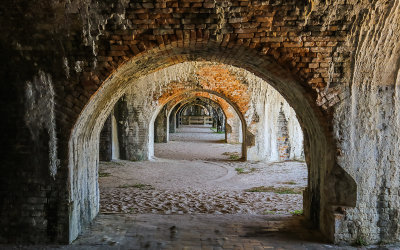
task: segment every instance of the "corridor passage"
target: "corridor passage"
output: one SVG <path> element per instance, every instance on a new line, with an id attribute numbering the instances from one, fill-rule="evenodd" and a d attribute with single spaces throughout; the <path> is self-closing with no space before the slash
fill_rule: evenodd
<path id="1" fill-rule="evenodd" d="M 110 215 L 100 214 L 95 220 L 93 226 L 75 241 L 71 248 L 94 249 L 165 249 L 178 250 L 182 249 L 193 250 L 208 250 L 231 249 L 245 250 L 280 249 L 357 249 L 353 247 L 340 247 L 325 243 L 320 234 L 314 230 L 310 229 L 303 219 L 297 216 L 251 215 L 160 215 L 148 214 L 134 215 L 128 214 L 120 215 Z"/>
<path id="2" fill-rule="evenodd" d="M 225 133 L 216 133 L 210 126 L 202 125 L 182 125 L 177 129 L 176 133 L 170 133 L 170 141 L 167 143 L 155 143 L 155 156 L 159 158 L 179 160 L 199 160 L 222 161 L 230 160 L 230 155 L 241 155 L 241 144 L 229 144 L 225 143 Z"/>
<path id="3" fill-rule="evenodd" d="M 224 134 L 213 133 L 210 127 L 182 126 L 176 133 L 171 135 L 171 141 L 167 143 L 159 143 L 155 145 L 155 160 L 139 162 L 123 161 L 104 162 L 100 164 L 100 208 L 102 213 L 128 213 L 139 214 L 146 213 L 169 214 L 276 214 L 288 215 L 302 210 L 302 191 L 307 184 L 307 172 L 305 163 L 292 161 L 276 163 L 254 162 L 246 162 L 240 161 L 240 144 L 231 144 L 223 143 Z"/>
<path id="4" fill-rule="evenodd" d="M 169 143 L 155 143 L 155 157 L 152 161 L 136 162 L 126 161 L 100 162 L 100 200 L 101 213 L 94 222 L 75 243 L 76 247 L 81 245 L 90 246 L 97 244 L 104 247 L 117 246 L 128 249 L 270 249 L 277 247 L 292 249 L 296 246 L 302 249 L 320 249 L 328 246 L 322 245 L 320 234 L 313 231 L 305 224 L 303 216 L 298 216 L 302 211 L 302 191 L 307 184 L 307 171 L 305 163 L 293 161 L 272 163 L 260 162 L 240 162 L 241 144 L 224 144 L 225 135 L 214 132 L 209 126 L 181 126 L 176 133 L 171 133 Z"/>
<path id="5" fill-rule="evenodd" d="M 241 145 L 224 143 L 224 134 L 215 133 L 209 126 L 181 126 L 176 133 L 171 133 L 169 143 L 155 143 L 155 158 L 150 161 L 134 162 L 121 160 L 100 163 L 99 180 L 101 201 L 100 206 L 101 212 L 84 232 L 72 245 L 61 247 L 71 249 L 211 249 L 356 249 L 352 246 L 341 247 L 328 244 L 321 234 L 310 226 L 301 214 L 302 208 L 302 190 L 307 186 L 307 168 L 304 162 L 289 161 L 272 163 L 260 162 L 244 162 L 239 160 Z"/>

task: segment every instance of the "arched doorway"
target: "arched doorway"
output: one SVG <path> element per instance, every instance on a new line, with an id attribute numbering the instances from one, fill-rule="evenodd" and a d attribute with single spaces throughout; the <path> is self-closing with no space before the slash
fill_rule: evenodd
<path id="1" fill-rule="evenodd" d="M 97 165 L 98 161 L 98 143 L 101 127 L 114 104 L 129 85 L 127 79 L 131 79 L 183 61 L 204 60 L 214 61 L 221 60 L 228 64 L 248 70 L 269 83 L 283 95 L 296 112 L 303 130 L 305 141 L 304 145 L 309 174 L 308 186 L 304 194 L 304 208 L 306 217 L 319 227 L 326 234 L 331 236 L 334 231 L 334 218 L 332 208 L 336 205 L 354 205 L 355 199 L 355 190 L 353 181 L 335 162 L 335 144 L 331 138 L 329 125 L 325 122 L 329 117 L 325 116 L 315 103 L 313 94 L 287 71 L 268 57 L 248 49 L 240 48 L 225 48 L 215 44 L 211 43 L 201 48 L 188 48 L 184 49 L 173 47 L 167 48 L 164 52 L 173 51 L 173 57 L 167 53 L 153 52 L 149 58 L 146 53 L 133 58 L 118 69 L 113 76 L 103 83 L 102 87 L 91 99 L 80 116 L 73 129 L 69 143 L 70 198 L 72 202 L 69 218 L 70 240 L 74 239 L 81 230 L 82 226 L 94 218 L 98 211 Z M 251 147 L 254 142 L 254 136 L 247 129 L 245 135 L 247 147 Z M 337 187 L 337 183 L 346 183 L 352 188 L 352 192 L 346 192 Z M 144 64 L 148 66 L 145 68 L 139 66 Z M 327 187 L 334 187 L 333 189 L 327 190 Z M 338 180 L 339 175 L 342 179 Z"/>

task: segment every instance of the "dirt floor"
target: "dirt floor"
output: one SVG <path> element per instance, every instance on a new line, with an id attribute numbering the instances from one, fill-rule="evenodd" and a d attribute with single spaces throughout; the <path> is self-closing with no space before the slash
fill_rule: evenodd
<path id="1" fill-rule="evenodd" d="M 99 181 L 102 213 L 121 213 L 193 214 L 288 214 L 299 213 L 302 209 L 302 198 L 301 191 L 307 186 L 307 170 L 304 162 L 283 162 L 279 163 L 247 162 L 239 161 L 241 145 L 222 143 L 225 135 L 214 133 L 209 127 L 193 126 L 185 126 L 170 135 L 170 142 L 155 144 L 155 157 L 152 161 L 138 162 L 122 161 L 104 162 L 100 163 L 100 176 Z"/>
<path id="2" fill-rule="evenodd" d="M 225 135 L 210 133 L 210 128 L 183 127 L 178 133 L 172 134 L 170 143 L 155 145 L 155 159 L 144 162 L 116 161 L 109 163 L 100 163 L 100 172 L 101 212 L 74 242 L 70 245 L 17 246 L 0 245 L 0 249 L 77 249 L 81 250 L 108 249 L 197 249 L 201 250 L 232 249 L 354 249 L 400 249 L 400 245 L 357 247 L 328 245 L 322 235 L 310 226 L 303 216 L 291 215 L 302 209 L 302 197 L 300 193 L 307 183 L 307 173 L 305 164 L 300 162 L 287 162 L 281 163 L 241 162 L 234 159 L 241 158 L 238 154 L 241 145 L 232 145 L 221 143 Z M 265 192 L 248 192 L 256 187 L 255 191 Z"/>

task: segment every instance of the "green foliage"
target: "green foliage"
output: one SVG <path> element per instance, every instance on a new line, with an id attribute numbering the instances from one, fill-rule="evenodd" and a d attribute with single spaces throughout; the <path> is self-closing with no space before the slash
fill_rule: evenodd
<path id="1" fill-rule="evenodd" d="M 281 187 L 277 187 L 267 186 L 268 187 L 262 186 L 258 186 L 260 187 L 255 187 L 248 189 L 245 190 L 245 192 L 273 192 L 279 194 L 301 194 L 302 192 L 301 190 L 290 188 Z"/>
<path id="2" fill-rule="evenodd" d="M 250 172 L 249 173 L 257 171 L 257 168 L 252 167 L 254 168 L 250 168 Z"/>
<path id="3" fill-rule="evenodd" d="M 107 177 L 111 176 L 111 173 L 103 172 L 99 172 L 99 177 Z"/>
<path id="4" fill-rule="evenodd" d="M 235 170 L 236 170 L 238 174 L 243 174 L 244 172 L 244 168 L 235 168 Z"/>
<path id="5" fill-rule="evenodd" d="M 360 238 L 359 236 L 353 244 L 355 246 L 364 246 L 368 245 L 365 239 L 363 238 L 365 237 L 360 236 Z"/>
<path id="6" fill-rule="evenodd" d="M 100 165 L 104 165 L 108 167 L 123 166 L 124 166 L 124 163 L 119 161 L 120 160 L 113 160 L 109 161 L 100 161 Z"/>
<path id="7" fill-rule="evenodd" d="M 296 215 L 297 216 L 303 215 L 303 210 L 301 209 L 302 210 L 297 210 L 290 212 L 292 215 Z"/>
<path id="8" fill-rule="evenodd" d="M 237 152 L 225 152 L 221 155 L 225 155 L 229 156 L 229 159 L 232 160 L 239 160 L 240 158 L 240 154 Z"/>
<path id="9" fill-rule="evenodd" d="M 232 160 L 236 160 L 240 159 L 240 156 L 235 154 L 231 154 L 233 155 L 230 155 L 230 159 Z"/>
<path id="10" fill-rule="evenodd" d="M 221 134 L 225 134 L 225 131 L 219 131 L 218 133 L 217 128 L 213 128 L 215 127 L 211 128 L 210 128 L 214 133 Z"/>
<path id="11" fill-rule="evenodd" d="M 235 168 L 235 169 L 238 174 L 248 174 L 256 171 L 259 169 L 252 167 L 254 168 L 248 168 L 239 167 Z"/>

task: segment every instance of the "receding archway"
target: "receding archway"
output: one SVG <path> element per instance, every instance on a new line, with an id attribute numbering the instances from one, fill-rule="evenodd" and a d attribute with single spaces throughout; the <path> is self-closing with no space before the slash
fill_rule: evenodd
<path id="1" fill-rule="evenodd" d="M 306 216 L 320 228 L 324 233 L 332 238 L 335 231 L 335 219 L 333 209 L 335 205 L 353 206 L 355 202 L 355 191 L 354 182 L 335 162 L 335 144 L 331 137 L 329 126 L 323 120 L 328 119 L 315 103 L 315 98 L 300 81 L 270 58 L 249 49 L 239 48 L 224 48 L 212 43 L 200 48 L 183 48 L 169 47 L 163 52 L 154 51 L 133 58 L 118 69 L 113 75 L 105 81 L 100 89 L 91 99 L 82 112 L 72 131 L 69 143 L 69 197 L 71 201 L 71 206 L 69 214 L 69 223 L 70 241 L 74 239 L 86 224 L 95 217 L 99 209 L 99 198 L 97 182 L 98 144 L 100 129 L 111 109 L 115 103 L 122 95 L 131 82 L 136 78 L 180 62 L 198 60 L 221 61 L 248 70 L 269 83 L 283 95 L 296 112 L 304 132 L 306 160 L 309 168 L 309 181 L 307 189 L 304 195 L 304 207 Z M 339 183 L 345 183 L 352 191 L 343 190 L 338 187 Z M 326 190 L 328 186 L 334 189 Z M 250 136 L 246 133 L 246 140 Z M 168 50 L 172 53 L 164 53 Z M 144 68 L 140 65 L 148 65 Z"/>
<path id="2" fill-rule="evenodd" d="M 189 91 L 176 96 L 171 100 L 165 104 L 157 116 L 155 127 L 162 127 L 158 130 L 163 135 L 168 134 L 164 140 L 158 140 L 157 142 L 163 142 L 168 144 L 168 145 L 158 145 L 157 148 L 163 152 L 159 157 L 168 157 L 167 151 L 172 156 L 180 155 L 186 159 L 190 159 L 190 155 L 198 157 L 201 155 L 207 159 L 206 155 L 211 153 L 213 155 L 212 159 L 227 158 L 215 155 L 216 151 L 209 151 L 209 148 L 216 147 L 223 151 L 219 153 L 227 155 L 233 154 L 239 158 L 246 148 L 241 142 L 243 133 L 242 128 L 246 126 L 242 124 L 243 120 L 234 108 L 223 98 L 215 94 L 203 91 Z M 210 116 L 201 117 L 200 126 L 190 127 L 184 125 L 192 125 L 187 121 L 183 120 L 179 121 L 182 113 L 193 104 L 198 105 L 202 108 L 208 107 L 208 112 L 213 115 L 212 121 Z M 181 150 L 188 151 L 188 155 L 169 150 L 169 144 L 174 144 L 174 147 L 181 146 L 182 143 L 188 144 L 187 147 L 182 147 Z M 219 123 L 224 123 L 223 138 L 220 131 L 213 131 L 212 124 L 215 128 Z M 173 127 L 172 131 L 180 130 L 178 134 L 169 135 L 170 130 L 169 126 Z M 185 141 L 179 144 L 176 142 L 169 142 L 171 135 L 174 141 Z M 231 130 L 225 130 L 225 123 Z M 189 151 L 192 147 L 196 148 L 199 150 Z M 204 118 L 208 118 L 209 122 L 203 122 Z M 211 146 L 214 142 L 218 145 Z M 196 142 L 204 142 L 197 145 Z M 159 137 L 155 134 L 155 138 Z M 222 142 L 226 144 L 221 145 Z"/>
<path id="3" fill-rule="evenodd" d="M 243 115 L 239 112 L 237 107 L 228 100 L 221 96 L 217 94 L 211 92 L 203 91 L 191 91 L 189 92 L 185 92 L 180 95 L 176 97 L 166 104 L 169 110 L 168 115 L 170 118 L 175 116 L 181 112 L 184 108 L 195 100 L 201 100 L 208 103 L 215 109 L 221 109 L 222 113 L 220 119 L 224 119 L 222 121 L 225 134 L 225 142 L 230 143 L 242 143 L 241 154 L 245 160 L 247 154 L 246 149 L 246 138 L 242 135 L 246 135 L 246 125 L 244 121 Z M 219 124 L 215 124 L 217 128 Z M 225 128 L 227 125 L 228 129 Z"/>

